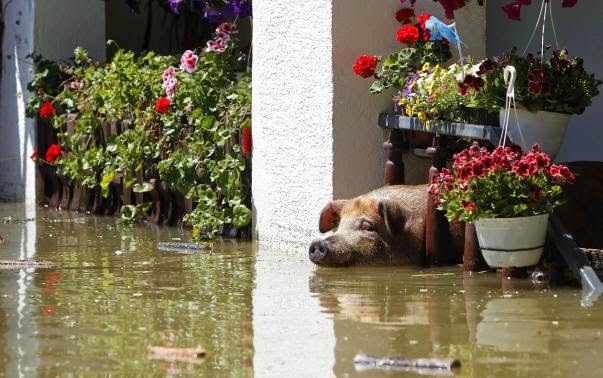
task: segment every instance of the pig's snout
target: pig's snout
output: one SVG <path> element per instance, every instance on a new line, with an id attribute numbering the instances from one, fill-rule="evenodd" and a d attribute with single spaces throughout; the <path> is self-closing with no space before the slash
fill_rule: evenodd
<path id="1" fill-rule="evenodd" d="M 309 258 L 313 263 L 318 264 L 324 260 L 329 254 L 329 245 L 328 241 L 324 240 L 317 239 L 312 242 L 309 249 Z"/>

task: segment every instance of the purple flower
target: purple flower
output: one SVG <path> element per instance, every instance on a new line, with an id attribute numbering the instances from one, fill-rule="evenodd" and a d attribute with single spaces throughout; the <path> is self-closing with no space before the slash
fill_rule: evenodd
<path id="1" fill-rule="evenodd" d="M 224 9 L 224 13 L 225 17 L 230 19 L 241 18 L 245 18 L 251 16 L 252 11 L 251 6 L 251 2 L 243 0 L 230 0 Z"/>
<path id="2" fill-rule="evenodd" d="M 222 19 L 223 15 L 221 11 L 218 9 L 206 3 L 204 10 L 204 15 L 203 17 L 209 21 L 211 23 L 219 23 Z"/>
<path id="3" fill-rule="evenodd" d="M 172 12 L 175 14 L 179 14 L 179 8 L 182 1 L 183 0 L 168 0 L 168 3 Z"/>

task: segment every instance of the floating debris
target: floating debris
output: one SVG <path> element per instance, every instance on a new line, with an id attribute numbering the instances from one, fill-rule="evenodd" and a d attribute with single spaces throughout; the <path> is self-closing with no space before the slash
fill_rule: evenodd
<path id="1" fill-rule="evenodd" d="M 4 244 L 5 241 L 1 235 L 0 236 L 0 245 Z"/>
<path id="2" fill-rule="evenodd" d="M 198 253 L 204 251 L 210 250 L 214 245 L 210 243 L 200 244 L 191 243 L 173 242 L 160 242 L 156 245 L 158 249 L 164 251 L 172 251 L 181 253 L 192 254 Z"/>
<path id="3" fill-rule="evenodd" d="M 395 357 L 375 357 L 362 354 L 358 354 L 353 360 L 357 370 L 370 369 L 381 369 L 406 371 L 425 372 L 430 374 L 437 373 L 451 373 L 453 369 L 459 368 L 461 365 L 460 361 L 455 359 L 406 359 Z"/>
<path id="4" fill-rule="evenodd" d="M 33 221 L 35 221 L 35 218 L 29 218 L 23 219 L 15 218 L 11 216 L 7 216 L 3 218 L 3 222 L 4 224 L 19 223 L 23 223 Z"/>
<path id="5" fill-rule="evenodd" d="M 27 268 L 32 268 L 36 269 L 39 268 L 55 268 L 58 264 L 54 262 L 47 261 L 25 260 L 0 260 L 0 270 L 20 269 Z"/>
<path id="6" fill-rule="evenodd" d="M 201 347 L 191 348 L 178 348 L 170 347 L 152 346 L 148 346 L 147 350 L 149 355 L 149 358 L 154 359 L 158 359 L 172 361 L 178 361 L 192 363 L 201 363 L 205 355 L 205 351 Z"/>

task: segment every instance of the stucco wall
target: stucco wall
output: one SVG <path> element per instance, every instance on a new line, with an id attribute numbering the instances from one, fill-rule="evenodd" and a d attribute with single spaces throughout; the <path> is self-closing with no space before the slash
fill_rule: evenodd
<path id="1" fill-rule="evenodd" d="M 35 31 L 35 51 L 52 60 L 65 60 L 73 56 L 73 51 L 78 45 L 87 49 L 91 57 L 102 62 L 105 58 L 105 2 L 97 0 L 37 0 L 36 4 Z"/>
<path id="2" fill-rule="evenodd" d="M 572 55 L 584 57 L 586 70 L 593 73 L 599 78 L 603 79 L 603 24 L 601 20 L 603 13 L 603 2 L 591 0 L 579 1 L 574 8 L 560 8 L 561 1 L 553 1 L 553 11 L 560 47 L 566 47 Z M 564 142 L 557 157 L 557 161 L 577 161 L 584 160 L 603 161 L 603 150 L 600 145 L 603 140 L 603 94 L 593 99 L 593 104 L 581 115 L 572 115 Z M 534 1 L 531 6 L 523 7 L 521 16 L 522 22 L 509 21 L 500 8 L 504 2 L 500 1 L 489 1 L 487 10 L 488 32 L 487 49 L 489 55 L 496 55 L 515 46 L 522 50 L 528 41 L 538 14 L 540 6 L 540 1 Z M 545 40 L 554 45 L 554 39 L 551 34 L 549 24 L 549 31 Z M 529 50 L 534 52 L 539 49 L 539 42 L 535 41 Z M 603 91 L 603 85 L 598 88 Z"/>
<path id="3" fill-rule="evenodd" d="M 331 199 L 351 197 L 382 186 L 385 155 L 382 146 L 386 134 L 376 126 L 377 114 L 391 108 L 391 93 L 375 96 L 368 94 L 369 82 L 354 75 L 351 67 L 358 56 L 364 53 L 382 55 L 399 47 L 395 39 L 397 25 L 393 15 L 400 6 L 399 1 L 330 0 L 313 0 L 298 2 L 254 0 L 253 136 L 254 140 L 253 173 L 253 192 L 256 236 L 261 241 L 307 243 L 318 234 L 317 226 L 320 209 Z M 465 43 L 474 56 L 483 56 L 485 49 L 485 10 L 479 6 L 460 12 L 457 20 Z M 428 161 L 408 158 L 407 175 L 418 181 L 426 175 Z M 430 0 L 421 0 L 414 7 L 442 17 L 441 7 Z"/>
<path id="4" fill-rule="evenodd" d="M 333 92 L 331 50 L 331 0 L 310 0 L 299 2 L 264 0 L 255 0 L 253 4 L 254 10 L 253 129 L 254 148 L 253 163 L 253 195 L 256 231 L 260 241 L 304 241 L 311 237 L 317 227 L 317 215 L 321 208 L 333 195 L 332 179 L 333 175 L 332 159 L 333 153 L 332 124 Z"/>
<path id="5" fill-rule="evenodd" d="M 9 2 L 2 0 L 0 6 L 6 5 L 4 17 L 5 25 L 1 54 L 2 64 L 2 72 L 0 72 L 0 200 L 14 200 L 35 199 L 35 171 L 29 158 L 35 145 L 35 135 L 33 122 L 25 118 L 25 104 L 29 95 L 26 87 L 32 76 L 29 63 L 26 56 L 33 51 L 34 37 L 34 27 L 33 23 L 35 8 L 35 0 L 22 0 Z"/>

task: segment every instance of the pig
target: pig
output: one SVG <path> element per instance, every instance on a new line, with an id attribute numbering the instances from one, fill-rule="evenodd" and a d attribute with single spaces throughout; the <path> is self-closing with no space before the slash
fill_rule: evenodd
<path id="1" fill-rule="evenodd" d="M 428 196 L 426 185 L 411 186 L 398 185 L 384 187 L 349 200 L 335 200 L 328 203 L 320 213 L 319 229 L 321 233 L 337 230 L 326 238 L 312 241 L 309 250 L 309 258 L 314 264 L 326 266 L 373 265 L 423 265 L 425 258 L 425 218 Z M 461 224 L 451 224 L 448 248 L 453 248 L 453 255 L 459 258 L 451 263 L 461 262 L 464 232 Z"/>

